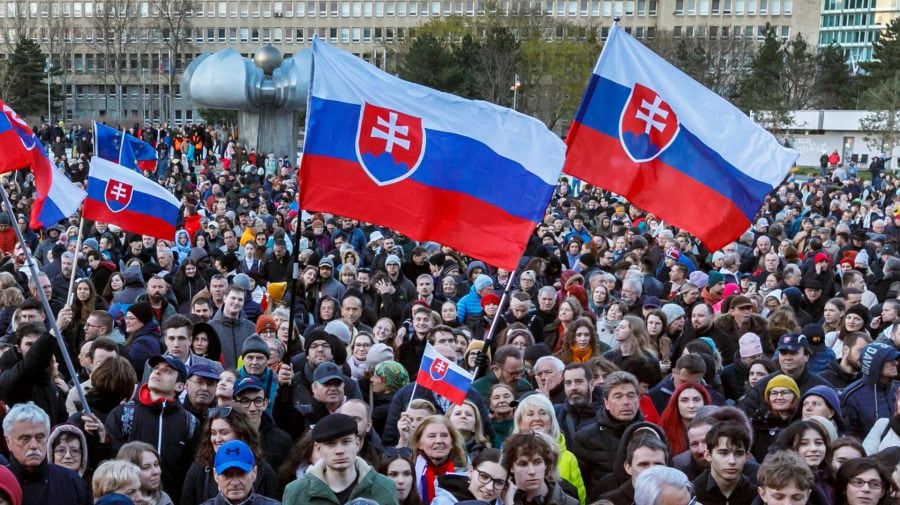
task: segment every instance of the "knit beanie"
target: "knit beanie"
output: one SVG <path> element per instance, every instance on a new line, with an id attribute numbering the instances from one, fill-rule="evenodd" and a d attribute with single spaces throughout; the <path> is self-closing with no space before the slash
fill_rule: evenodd
<path id="1" fill-rule="evenodd" d="M 324 330 L 328 333 L 334 336 L 345 346 L 349 345 L 352 337 L 351 332 L 346 323 L 339 319 L 330 321 L 325 327 Z"/>
<path id="2" fill-rule="evenodd" d="M 368 370 L 374 370 L 377 365 L 383 362 L 393 360 L 394 358 L 394 352 L 391 347 L 384 343 L 379 342 L 372 346 L 366 356 L 365 364 L 366 364 Z"/>
<path id="3" fill-rule="evenodd" d="M 678 319 L 678 318 L 685 317 L 685 312 L 684 308 L 679 305 L 675 303 L 667 303 L 661 307 L 661 311 L 665 314 L 666 320 L 670 323 Z"/>
<path id="4" fill-rule="evenodd" d="M 698 270 L 693 272 L 689 275 L 689 281 L 700 289 L 702 289 L 708 285 L 708 276 L 703 272 Z"/>
<path id="5" fill-rule="evenodd" d="M 870 320 L 870 313 L 867 307 L 861 304 L 857 304 L 847 308 L 845 312 L 845 318 L 847 314 L 854 314 L 860 317 L 864 322 L 863 328 L 867 328 L 869 324 Z"/>
<path id="6" fill-rule="evenodd" d="M 277 326 L 275 320 L 270 316 L 266 315 L 262 315 L 257 319 L 256 328 L 255 332 L 259 334 L 266 330 L 271 331 L 277 331 Z"/>
<path id="7" fill-rule="evenodd" d="M 133 315 L 143 324 L 149 323 L 154 317 L 154 313 L 152 307 L 149 302 L 140 302 L 131 305 L 126 312 Z"/>
<path id="8" fill-rule="evenodd" d="M 769 402 L 769 395 L 772 389 L 778 387 L 787 388 L 791 390 L 798 400 L 800 396 L 800 390 L 793 378 L 783 374 L 780 374 L 770 379 L 765 389 L 765 399 L 768 404 Z"/>
<path id="9" fill-rule="evenodd" d="M 490 293 L 483 296 L 481 300 L 481 307 L 483 308 L 489 305 L 498 305 L 499 307 L 500 301 L 500 297 L 493 293 Z"/>
<path id="10" fill-rule="evenodd" d="M 252 334 L 243 343 L 241 351 L 241 357 L 245 356 L 249 353 L 259 353 L 265 355 L 268 359 L 270 356 L 270 352 L 267 343 L 257 334 Z"/>
<path id="11" fill-rule="evenodd" d="M 742 358 L 759 355 L 763 353 L 760 337 L 756 334 L 751 332 L 747 332 L 739 340 L 739 351 Z"/>
<path id="12" fill-rule="evenodd" d="M 14 474 L 6 466 L 0 466 L 0 491 L 8 497 L 12 505 L 22 505 L 23 497 L 23 492 Z"/>
<path id="13" fill-rule="evenodd" d="M 725 282 L 725 278 L 724 275 L 717 271 L 714 270 L 709 272 L 708 277 L 707 286 L 710 287 L 714 286 L 719 283 Z"/>
<path id="14" fill-rule="evenodd" d="M 479 274 L 474 281 L 473 285 L 476 291 L 478 291 L 494 284 L 490 277 L 484 274 Z"/>
<path id="15" fill-rule="evenodd" d="M 337 338 L 322 329 L 314 329 L 305 337 L 304 342 L 305 347 L 304 350 L 308 356 L 312 344 L 318 341 L 325 341 L 331 348 L 335 364 L 342 365 L 346 362 L 347 357 L 346 348 Z"/>

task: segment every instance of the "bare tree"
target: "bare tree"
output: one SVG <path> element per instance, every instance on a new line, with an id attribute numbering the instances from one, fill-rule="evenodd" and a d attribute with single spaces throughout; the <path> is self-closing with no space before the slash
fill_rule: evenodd
<path id="1" fill-rule="evenodd" d="M 10 0 L 2 7 L 7 9 L 4 17 L 0 19 L 0 50 L 8 57 L 0 61 L 0 97 L 9 97 L 10 90 L 19 77 L 18 69 L 14 66 L 9 64 L 9 56 L 13 54 L 19 40 L 28 36 L 28 32 L 34 27 L 34 19 L 29 12 L 29 3 L 25 0 Z"/>
<path id="2" fill-rule="evenodd" d="M 93 46 L 103 57 L 103 62 L 98 64 L 98 69 L 103 76 L 105 87 L 111 79 L 116 88 L 117 108 L 119 114 L 124 116 L 124 87 L 132 82 L 138 69 L 128 69 L 128 59 L 130 54 L 143 53 L 139 30 L 143 28 L 137 0 L 114 0 L 96 4 L 94 17 L 92 23 L 95 33 Z M 105 109 L 109 112 L 108 93 L 104 93 L 106 100 Z"/>
<path id="3" fill-rule="evenodd" d="M 71 71 L 70 65 L 75 46 L 72 35 L 73 28 L 65 17 L 48 15 L 42 24 L 48 35 L 47 41 L 44 45 L 44 50 L 48 55 L 52 64 L 52 75 L 56 84 L 60 87 L 62 96 L 60 112 L 60 117 L 67 118 L 67 102 L 65 98 L 66 89 L 68 85 Z"/>
<path id="4" fill-rule="evenodd" d="M 166 96 L 165 121 L 172 121 L 172 97 L 177 75 L 183 70 L 185 54 L 192 46 L 191 35 L 193 27 L 192 19 L 194 10 L 203 7 L 197 0 L 153 0 L 151 7 L 151 16 L 154 29 L 159 33 L 167 61 L 164 65 L 168 81 L 169 92 Z"/>

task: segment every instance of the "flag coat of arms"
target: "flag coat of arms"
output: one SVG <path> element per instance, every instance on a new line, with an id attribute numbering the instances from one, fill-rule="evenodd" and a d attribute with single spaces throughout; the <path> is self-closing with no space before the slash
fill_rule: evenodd
<path id="1" fill-rule="evenodd" d="M 300 207 L 306 210 L 330 212 L 390 227 L 418 241 L 436 241 L 494 265 L 514 270 L 533 230 L 541 220 L 561 171 L 565 148 L 563 142 L 536 119 L 486 102 L 468 100 L 410 83 L 383 72 L 351 54 L 317 40 L 313 44 L 314 69 L 309 100 L 305 146 L 300 171 Z"/>
<path id="2" fill-rule="evenodd" d="M 774 137 L 754 123 L 738 109 L 667 62 L 617 26 L 612 27 L 566 141 L 568 148 L 564 171 L 568 174 L 623 196 L 636 205 L 697 236 L 712 250 L 720 249 L 749 228 L 766 195 L 785 178 L 800 154 L 780 145 Z"/>
<path id="3" fill-rule="evenodd" d="M 444 397 L 457 405 L 461 405 L 465 399 L 473 380 L 473 375 L 455 363 L 439 354 L 432 345 L 427 343 L 416 379 L 416 384 Z"/>
<path id="4" fill-rule="evenodd" d="M 179 215 L 180 203 L 168 190 L 139 173 L 99 157 L 95 156 L 91 161 L 87 185 L 87 198 L 84 205 L 83 214 L 85 218 L 116 225 L 127 231 L 173 241 Z"/>

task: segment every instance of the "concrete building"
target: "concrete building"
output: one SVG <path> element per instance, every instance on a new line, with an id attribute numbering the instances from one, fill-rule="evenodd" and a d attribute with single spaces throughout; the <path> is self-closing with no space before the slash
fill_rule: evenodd
<path id="1" fill-rule="evenodd" d="M 192 0 L 115 0 L 106 2 L 89 0 L 0 0 L 0 59 L 10 54 L 17 32 L 36 39 L 66 73 L 53 79 L 65 87 L 65 119 L 82 120 L 105 117 L 126 124 L 140 120 L 169 120 L 176 125 L 200 121 L 199 112 L 181 98 L 177 78 L 170 88 L 169 73 L 177 74 L 194 55 L 232 46 L 247 57 L 264 44 L 275 44 L 287 57 L 308 46 L 314 34 L 382 66 L 396 44 L 410 36 L 417 26 L 433 19 L 454 16 L 478 16 L 491 7 L 505 14 L 521 4 L 544 16 L 582 26 L 581 37 L 589 30 L 604 38 L 616 15 L 621 17 L 621 24 L 636 37 L 649 41 L 665 30 L 676 38 L 685 37 L 761 40 L 768 22 L 784 40 L 798 32 L 817 41 L 819 6 L 812 0 L 536 0 L 488 2 L 484 0 L 196 0 L 188 17 L 192 26 L 181 58 L 174 58 L 161 25 L 160 7 L 175 5 Z M 120 11 L 110 20 L 122 29 L 104 30 L 97 18 L 114 10 Z M 119 59 L 122 70 L 117 78 L 105 70 L 104 62 Z M 104 37 L 103 33 L 117 33 L 121 35 Z M 561 35 L 552 31 L 547 38 Z"/>
<path id="2" fill-rule="evenodd" d="M 844 49 L 848 59 L 854 66 L 860 62 L 871 60 L 874 46 L 881 32 L 892 20 L 900 15 L 900 0 L 822 0 L 821 25 L 819 31 L 818 43 L 821 48 L 834 43 L 840 44 Z"/>
<path id="3" fill-rule="evenodd" d="M 802 154 L 797 164 L 801 166 L 818 166 L 820 157 L 824 152 L 831 153 L 836 148 L 844 161 L 856 160 L 860 170 L 864 170 L 874 156 L 879 156 L 891 150 L 876 141 L 868 141 L 860 126 L 860 120 L 868 115 L 869 111 L 843 110 L 807 110 L 793 112 L 789 135 L 792 147 Z M 896 147 L 891 154 L 890 168 L 896 169 L 900 147 Z"/>

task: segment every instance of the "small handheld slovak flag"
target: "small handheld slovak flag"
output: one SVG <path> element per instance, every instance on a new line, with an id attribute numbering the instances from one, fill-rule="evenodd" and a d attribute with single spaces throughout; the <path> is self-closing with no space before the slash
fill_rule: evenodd
<path id="1" fill-rule="evenodd" d="M 457 405 L 461 405 L 466 398 L 467 393 L 473 381 L 474 376 L 455 363 L 439 354 L 431 344 L 427 343 L 416 379 L 416 384 L 444 397 Z"/>

